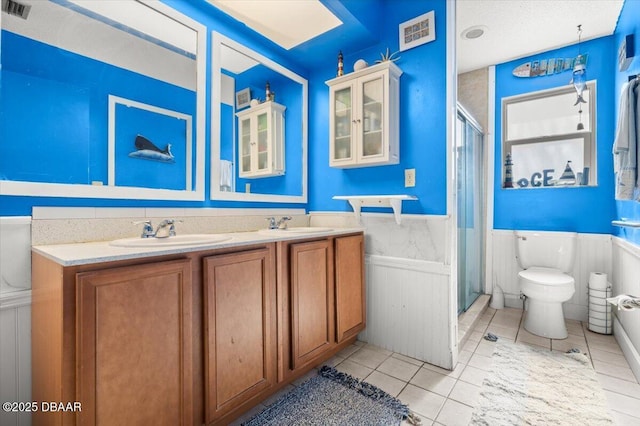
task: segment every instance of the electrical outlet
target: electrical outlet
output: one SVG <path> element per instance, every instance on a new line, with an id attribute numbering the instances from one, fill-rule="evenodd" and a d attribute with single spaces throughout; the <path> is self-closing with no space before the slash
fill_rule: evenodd
<path id="1" fill-rule="evenodd" d="M 405 169 L 405 187 L 415 187 L 416 185 L 416 173 L 415 169 Z"/>
<path id="2" fill-rule="evenodd" d="M 246 193 L 250 193 L 251 191 L 251 185 L 250 183 L 246 183 L 245 186 L 245 191 Z"/>

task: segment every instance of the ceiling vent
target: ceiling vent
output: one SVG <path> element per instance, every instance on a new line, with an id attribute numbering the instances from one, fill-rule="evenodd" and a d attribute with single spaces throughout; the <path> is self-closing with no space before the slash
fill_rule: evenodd
<path id="1" fill-rule="evenodd" d="M 2 11 L 10 15 L 19 17 L 26 20 L 30 11 L 31 7 L 30 5 L 26 5 L 13 0 L 2 0 Z"/>

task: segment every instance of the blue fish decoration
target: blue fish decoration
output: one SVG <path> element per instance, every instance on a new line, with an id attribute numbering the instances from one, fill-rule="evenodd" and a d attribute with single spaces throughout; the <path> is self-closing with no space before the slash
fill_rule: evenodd
<path id="1" fill-rule="evenodd" d="M 159 148 L 148 139 L 141 135 L 137 135 L 135 141 L 136 151 L 129 153 L 129 157 L 171 163 L 175 162 L 174 156 L 171 152 L 171 144 L 167 144 L 164 150 Z"/>

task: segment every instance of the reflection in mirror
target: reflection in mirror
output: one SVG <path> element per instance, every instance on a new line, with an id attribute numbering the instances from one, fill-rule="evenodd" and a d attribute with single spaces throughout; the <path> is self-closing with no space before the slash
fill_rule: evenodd
<path id="1" fill-rule="evenodd" d="M 249 201 L 306 202 L 307 166 L 306 152 L 307 142 L 307 81 L 279 64 L 228 38 L 214 32 L 213 39 L 211 193 L 211 199 Z"/>
<path id="2" fill-rule="evenodd" d="M 33 1 L 26 17 L 2 12 L 0 114 L 0 193 L 8 195 L 42 195 L 72 197 L 203 200 L 204 196 L 204 66 L 206 33 L 203 26 L 160 2 L 135 1 L 101 2 L 82 0 Z"/>

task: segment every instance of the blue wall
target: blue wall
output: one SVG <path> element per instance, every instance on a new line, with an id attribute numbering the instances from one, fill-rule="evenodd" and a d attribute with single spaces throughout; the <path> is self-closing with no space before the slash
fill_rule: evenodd
<path id="1" fill-rule="evenodd" d="M 502 98 L 568 85 L 572 77 L 569 71 L 552 75 L 527 78 L 519 78 L 512 75 L 513 69 L 520 64 L 536 60 L 574 57 L 578 54 L 577 45 L 570 46 L 502 64 L 496 65 L 496 95 L 495 128 L 496 135 L 494 181 L 494 229 L 544 230 L 551 231 L 575 231 L 585 233 L 611 233 L 613 229 L 610 223 L 616 213 L 613 201 L 613 169 L 611 153 L 614 130 L 614 105 L 612 91 L 614 84 L 614 65 L 617 58 L 613 35 L 582 43 L 582 52 L 589 55 L 587 67 L 588 80 L 597 80 L 597 125 L 596 141 L 597 153 L 597 187 L 578 187 L 519 189 L 502 189 L 503 172 L 501 139 L 502 129 Z"/>
<path id="2" fill-rule="evenodd" d="M 624 5 L 614 34 L 615 42 L 614 48 L 616 52 L 626 35 L 630 34 L 634 34 L 635 56 L 629 67 L 626 71 L 619 72 L 616 63 L 615 74 L 615 87 L 616 123 L 617 119 L 618 100 L 623 84 L 629 80 L 627 76 L 640 74 L 640 1 L 634 0 L 627 0 Z M 634 221 L 640 221 L 640 202 L 632 201 L 616 201 L 616 218 L 620 219 L 623 218 Z M 640 245 L 640 229 L 626 228 L 616 228 L 615 233 L 619 236 L 628 240 L 636 244 Z"/>
<path id="3" fill-rule="evenodd" d="M 345 73 L 351 72 L 355 61 L 361 58 L 372 65 L 388 47 L 391 53 L 399 50 L 398 33 L 398 24 L 435 9 L 436 40 L 400 53 L 401 59 L 396 63 L 403 71 L 400 82 L 400 164 L 352 169 L 329 168 L 329 88 L 324 82 L 336 76 L 336 51 L 332 57 L 327 57 L 327 66 L 315 69 L 310 78 L 310 147 L 309 151 L 310 183 L 310 211 L 351 211 L 347 201 L 335 201 L 330 198 L 335 195 L 409 194 L 418 196 L 419 201 L 407 201 L 403 203 L 403 213 L 426 214 L 446 214 L 446 131 L 449 118 L 446 113 L 446 1 L 433 1 L 396 0 L 384 2 L 377 11 L 382 14 L 384 24 L 380 29 L 380 42 L 371 48 L 355 52 L 343 47 Z M 404 170 L 408 168 L 416 168 L 416 188 L 404 188 Z"/>

